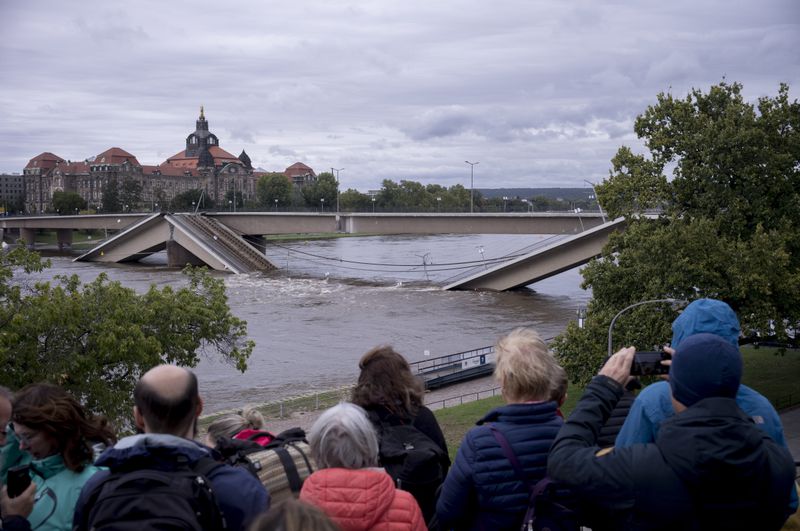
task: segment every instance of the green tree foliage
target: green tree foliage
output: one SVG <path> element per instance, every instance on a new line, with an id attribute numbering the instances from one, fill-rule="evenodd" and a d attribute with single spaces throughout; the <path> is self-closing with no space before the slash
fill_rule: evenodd
<path id="1" fill-rule="evenodd" d="M 624 233 L 613 235 L 599 258 L 583 269 L 583 287 L 593 289 L 584 330 L 572 323 L 553 345 L 574 381 L 586 381 L 596 370 L 606 352 L 607 330 L 613 316 L 627 305 L 648 299 L 669 298 L 692 300 L 707 296 L 727 301 L 739 315 L 746 341 L 771 339 L 790 343 L 786 328 L 796 328 L 800 317 L 800 167 L 800 103 L 788 99 L 789 88 L 782 84 L 775 98 L 762 97 L 755 106 L 743 100 L 740 84 L 720 83 L 706 93 L 694 89 L 684 100 L 665 93 L 635 121 L 635 130 L 649 151 L 649 156 L 638 155 L 623 146 L 612 161 L 611 176 L 597 188 L 602 204 L 612 216 L 626 216 L 629 225 Z M 631 344 L 646 350 L 670 341 L 670 324 L 677 314 L 669 305 L 647 304 L 625 313 L 617 322 L 613 332 L 614 348 Z M 637 215 L 648 208 L 661 208 L 657 220 Z M 671 179 L 663 173 L 671 169 Z"/>
<path id="2" fill-rule="evenodd" d="M 93 282 L 82 284 L 77 276 L 59 277 L 53 282 L 40 282 L 26 289 L 12 279 L 15 271 L 40 271 L 49 265 L 23 247 L 0 255 L 0 362 L 4 368 L 0 375 L 0 384 L 16 389 L 33 382 L 48 381 L 67 388 L 88 405 L 91 410 L 109 415 L 121 427 L 128 427 L 133 386 L 142 373 L 159 363 L 172 363 L 192 367 L 198 363 L 200 354 L 217 355 L 244 373 L 255 343 L 246 339 L 247 324 L 230 313 L 223 282 L 198 269 L 187 269 L 188 284 L 180 289 L 151 287 L 145 294 L 139 294 L 102 274 Z"/>
<path id="3" fill-rule="evenodd" d="M 172 200 L 170 204 L 170 210 L 178 212 L 186 212 L 193 211 L 199 203 L 199 210 L 206 210 L 214 208 L 214 201 L 206 194 L 202 193 L 202 189 L 193 189 L 177 194 Z"/>
<path id="4" fill-rule="evenodd" d="M 124 178 L 120 187 L 119 196 L 119 200 L 123 207 L 123 211 L 134 211 L 138 210 L 142 201 L 142 186 L 141 182 L 133 178 L 128 177 Z"/>
<path id="5" fill-rule="evenodd" d="M 323 172 L 318 175 L 316 180 L 313 184 L 307 185 L 302 188 L 302 193 L 306 206 L 314 208 L 320 207 L 323 198 L 325 205 L 329 208 L 335 208 L 336 202 L 337 187 L 336 180 L 332 173 L 328 172 Z"/>
<path id="6" fill-rule="evenodd" d="M 103 185 L 101 189 L 102 193 L 102 205 L 101 210 L 107 213 L 120 212 L 122 209 L 122 203 L 120 201 L 120 193 L 118 181 L 115 177 L 110 177 Z"/>
<path id="7" fill-rule="evenodd" d="M 360 212 L 371 211 L 372 207 L 372 202 L 371 198 L 368 194 L 364 194 L 354 189 L 349 189 L 340 193 L 340 207 L 342 211 Z"/>
<path id="8" fill-rule="evenodd" d="M 278 172 L 274 172 L 263 175 L 259 178 L 256 185 L 256 194 L 259 207 L 269 209 L 275 207 L 275 199 L 278 199 L 278 207 L 285 207 L 291 204 L 292 198 L 292 184 L 285 174 Z"/>
<path id="9" fill-rule="evenodd" d="M 86 209 L 87 202 L 78 194 L 74 192 L 69 192 L 57 191 L 53 193 L 52 202 L 54 210 L 62 215 L 71 214 L 75 214 L 80 210 Z"/>

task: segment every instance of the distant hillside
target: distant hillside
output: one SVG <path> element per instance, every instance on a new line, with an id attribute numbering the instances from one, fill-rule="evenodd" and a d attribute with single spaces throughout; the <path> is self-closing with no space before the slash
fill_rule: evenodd
<path id="1" fill-rule="evenodd" d="M 525 199 L 539 196 L 543 196 L 549 199 L 561 199 L 567 201 L 586 199 L 592 192 L 592 188 L 586 187 L 584 188 L 505 188 L 483 189 L 476 189 L 486 198 L 507 197 Z"/>

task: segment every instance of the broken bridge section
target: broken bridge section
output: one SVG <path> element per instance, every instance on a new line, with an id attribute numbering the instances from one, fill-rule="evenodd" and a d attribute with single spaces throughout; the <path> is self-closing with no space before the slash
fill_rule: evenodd
<path id="1" fill-rule="evenodd" d="M 474 271 L 470 271 L 457 280 L 444 287 L 445 290 L 481 290 L 502 291 L 522 287 L 584 264 L 600 254 L 611 233 L 624 230 L 626 226 L 625 218 L 619 218 L 575 235 L 559 239 L 553 243 L 538 247 L 524 255 L 492 267 L 481 266 Z"/>
<path id="2" fill-rule="evenodd" d="M 74 260 L 79 261 L 112 262 L 132 262 L 166 249 L 169 266 L 180 267 L 187 265 L 205 265 L 215 270 L 232 272 L 236 274 L 276 269 L 274 265 L 259 251 L 251 245 L 241 236 L 216 220 L 200 214 L 173 214 L 159 213 L 145 218 Z"/>

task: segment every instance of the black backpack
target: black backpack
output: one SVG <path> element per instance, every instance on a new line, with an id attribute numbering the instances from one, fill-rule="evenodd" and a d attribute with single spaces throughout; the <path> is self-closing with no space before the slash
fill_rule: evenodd
<path id="1" fill-rule="evenodd" d="M 528 480 L 519 461 L 505 436 L 493 425 L 489 423 L 489 428 L 512 466 L 517 477 L 529 490 L 530 495 L 526 512 L 521 524 L 521 531 L 576 531 L 580 529 L 578 512 L 572 508 L 576 506 L 570 492 L 554 483 L 550 478 L 546 477 L 533 484 Z"/>
<path id="2" fill-rule="evenodd" d="M 224 517 L 217 503 L 208 475 L 217 468 L 225 465 L 209 457 L 203 457 L 194 463 L 179 462 L 173 470 L 159 470 L 147 467 L 146 463 L 131 463 L 120 469 L 115 469 L 93 489 L 86 502 L 83 526 L 76 525 L 77 529 L 132 531 L 227 530 Z"/>
<path id="3" fill-rule="evenodd" d="M 370 411 L 369 416 L 374 425 L 378 428 L 379 440 L 379 463 L 393 479 L 397 488 L 404 490 L 412 494 L 419 504 L 425 518 L 429 523 L 435 512 L 435 507 L 438 490 L 445 477 L 446 464 L 448 457 L 439 445 L 411 423 L 395 423 L 380 419 L 378 412 Z"/>

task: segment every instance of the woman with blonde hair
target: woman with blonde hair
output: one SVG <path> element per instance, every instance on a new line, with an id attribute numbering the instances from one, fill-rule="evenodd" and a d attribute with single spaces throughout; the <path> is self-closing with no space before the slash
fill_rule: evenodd
<path id="1" fill-rule="evenodd" d="M 274 439 L 273 435 L 263 429 L 265 423 L 263 415 L 254 407 L 248 407 L 238 412 L 222 416 L 212 422 L 208 427 L 205 442 L 209 447 L 215 447 L 220 439 L 229 439 L 248 440 L 256 442 L 262 446 L 266 445 Z"/>
<path id="2" fill-rule="evenodd" d="M 549 449 L 564 421 L 557 410 L 565 392 L 564 373 L 545 343 L 533 329 L 518 328 L 499 340 L 495 348 L 496 366 L 494 374 L 502 389 L 502 396 L 507 404 L 489 412 L 464 437 L 453 465 L 444 483 L 437 505 L 437 516 L 443 528 L 504 530 L 520 528 L 529 501 L 529 487 L 545 476 Z"/>

